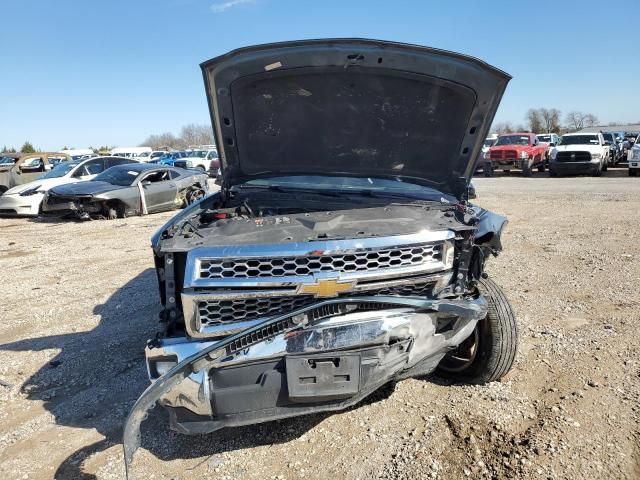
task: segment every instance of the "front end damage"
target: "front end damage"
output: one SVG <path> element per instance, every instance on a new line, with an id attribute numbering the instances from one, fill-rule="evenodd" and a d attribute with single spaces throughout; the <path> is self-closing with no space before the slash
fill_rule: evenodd
<path id="1" fill-rule="evenodd" d="M 444 355 L 459 344 L 471 334 L 477 322 L 486 315 L 487 307 L 483 297 L 454 300 L 425 300 L 408 298 L 376 296 L 328 300 L 265 321 L 221 341 L 191 342 L 186 339 L 173 339 L 147 350 L 149 376 L 157 378 L 137 401 L 127 421 L 124 434 L 125 460 L 129 465 L 140 442 L 140 425 L 156 401 L 169 408 L 173 428 L 184 433 L 208 433 L 227 426 L 239 426 L 324 411 L 340 410 L 356 403 L 388 382 L 432 372 Z M 175 365 L 159 378 L 158 366 L 167 364 Z"/>
<path id="2" fill-rule="evenodd" d="M 318 412 L 340 410 L 355 404 L 386 383 L 433 372 L 444 357 L 472 335 L 477 323 L 487 315 L 487 302 L 475 286 L 482 276 L 486 257 L 501 250 L 500 236 L 507 219 L 484 210 L 460 203 L 423 218 L 422 224 L 448 220 L 450 229 L 370 239 L 321 241 L 271 245 L 201 246 L 180 253 L 175 235 L 154 238 L 157 265 L 167 327 L 165 334 L 149 342 L 146 351 L 148 372 L 152 383 L 135 404 L 125 426 L 124 445 L 128 466 L 140 441 L 140 424 L 157 402 L 168 410 L 173 430 L 187 434 L 211 433 L 223 427 L 245 425 Z M 177 216 L 175 232 L 184 232 L 187 239 L 201 245 L 204 238 L 212 238 L 202 220 L 216 203 L 215 195 Z M 269 219 L 265 218 L 258 227 L 242 223 L 244 229 L 267 228 Z M 211 228 L 222 228 L 232 220 L 213 220 Z M 272 301 L 277 301 L 275 310 L 263 310 Z M 331 272 L 322 271 L 323 264 L 330 263 Z M 363 209 L 353 213 L 363 217 Z M 326 285 L 332 292 L 320 291 Z"/>

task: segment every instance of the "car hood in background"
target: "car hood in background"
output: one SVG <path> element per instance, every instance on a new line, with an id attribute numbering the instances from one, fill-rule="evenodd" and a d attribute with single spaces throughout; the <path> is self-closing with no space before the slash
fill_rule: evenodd
<path id="1" fill-rule="evenodd" d="M 223 185 L 227 187 L 257 178 L 298 174 L 396 178 L 437 188 L 446 193 L 462 194 L 473 173 L 473 165 L 481 149 L 510 76 L 478 59 L 450 52 L 412 45 L 361 39 L 330 39 L 297 41 L 242 48 L 201 64 L 223 175 Z"/>
<path id="2" fill-rule="evenodd" d="M 62 185 L 56 187 L 50 190 L 55 194 L 68 196 L 79 195 L 97 195 L 106 192 L 131 187 L 125 186 L 119 186 L 100 181 L 88 181 L 84 182 L 80 182 Z"/>
<path id="3" fill-rule="evenodd" d="M 56 186 L 74 182 L 82 181 L 80 179 L 76 179 L 69 177 L 57 177 L 59 178 L 54 178 L 35 180 L 31 182 L 14 187 L 7 191 L 6 194 L 19 194 L 25 191 L 38 187 L 38 191 L 46 191 Z"/>

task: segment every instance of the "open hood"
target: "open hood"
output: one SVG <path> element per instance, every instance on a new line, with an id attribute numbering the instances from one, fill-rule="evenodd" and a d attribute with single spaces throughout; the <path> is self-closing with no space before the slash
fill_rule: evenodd
<path id="1" fill-rule="evenodd" d="M 394 178 L 425 185 L 459 196 L 463 194 L 510 76 L 478 59 L 442 50 L 383 41 L 356 39 L 330 39 L 297 41 L 242 48 L 201 64 L 225 187 L 263 177 L 289 175 L 325 175 Z"/>

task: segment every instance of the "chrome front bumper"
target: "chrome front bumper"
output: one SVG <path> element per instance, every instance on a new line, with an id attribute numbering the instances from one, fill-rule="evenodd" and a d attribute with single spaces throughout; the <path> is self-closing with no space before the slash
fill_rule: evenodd
<path id="1" fill-rule="evenodd" d="M 365 297 L 345 303 L 344 299 L 328 301 L 294 312 L 275 324 L 272 320 L 234 336 L 232 341 L 194 341 L 187 338 L 165 339 L 145 349 L 150 380 L 156 382 L 175 371 L 175 365 L 190 363 L 199 367 L 193 368 L 180 384 L 158 397 L 159 403 L 170 410 L 172 428 L 183 433 L 206 433 L 227 426 L 254 423 L 319 411 L 343 408 L 359 400 L 380 386 L 396 378 L 432 372 L 446 352 L 456 347 L 471 334 L 477 322 L 486 315 L 486 301 L 481 297 L 474 300 L 421 300 L 392 297 Z M 323 371 L 292 366 L 292 362 L 324 362 L 334 362 L 322 367 Z M 358 305 L 369 305 L 370 310 L 357 310 Z M 323 313 L 329 315 L 318 320 L 312 319 Z M 332 382 L 332 370 L 340 380 Z M 340 366 L 340 362 L 353 363 L 350 367 Z M 385 308 L 375 311 L 376 304 Z"/>

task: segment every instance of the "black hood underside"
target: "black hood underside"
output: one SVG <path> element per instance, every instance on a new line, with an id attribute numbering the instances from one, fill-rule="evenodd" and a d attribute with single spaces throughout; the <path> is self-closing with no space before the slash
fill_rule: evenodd
<path id="1" fill-rule="evenodd" d="M 210 110 L 221 158 L 224 185 L 229 186 L 258 178 L 286 175 L 321 175 L 396 178 L 437 188 L 444 192 L 459 195 L 470 178 L 473 166 L 510 76 L 475 58 L 425 47 L 372 40 L 344 39 L 297 41 L 239 49 L 202 64 Z"/>

